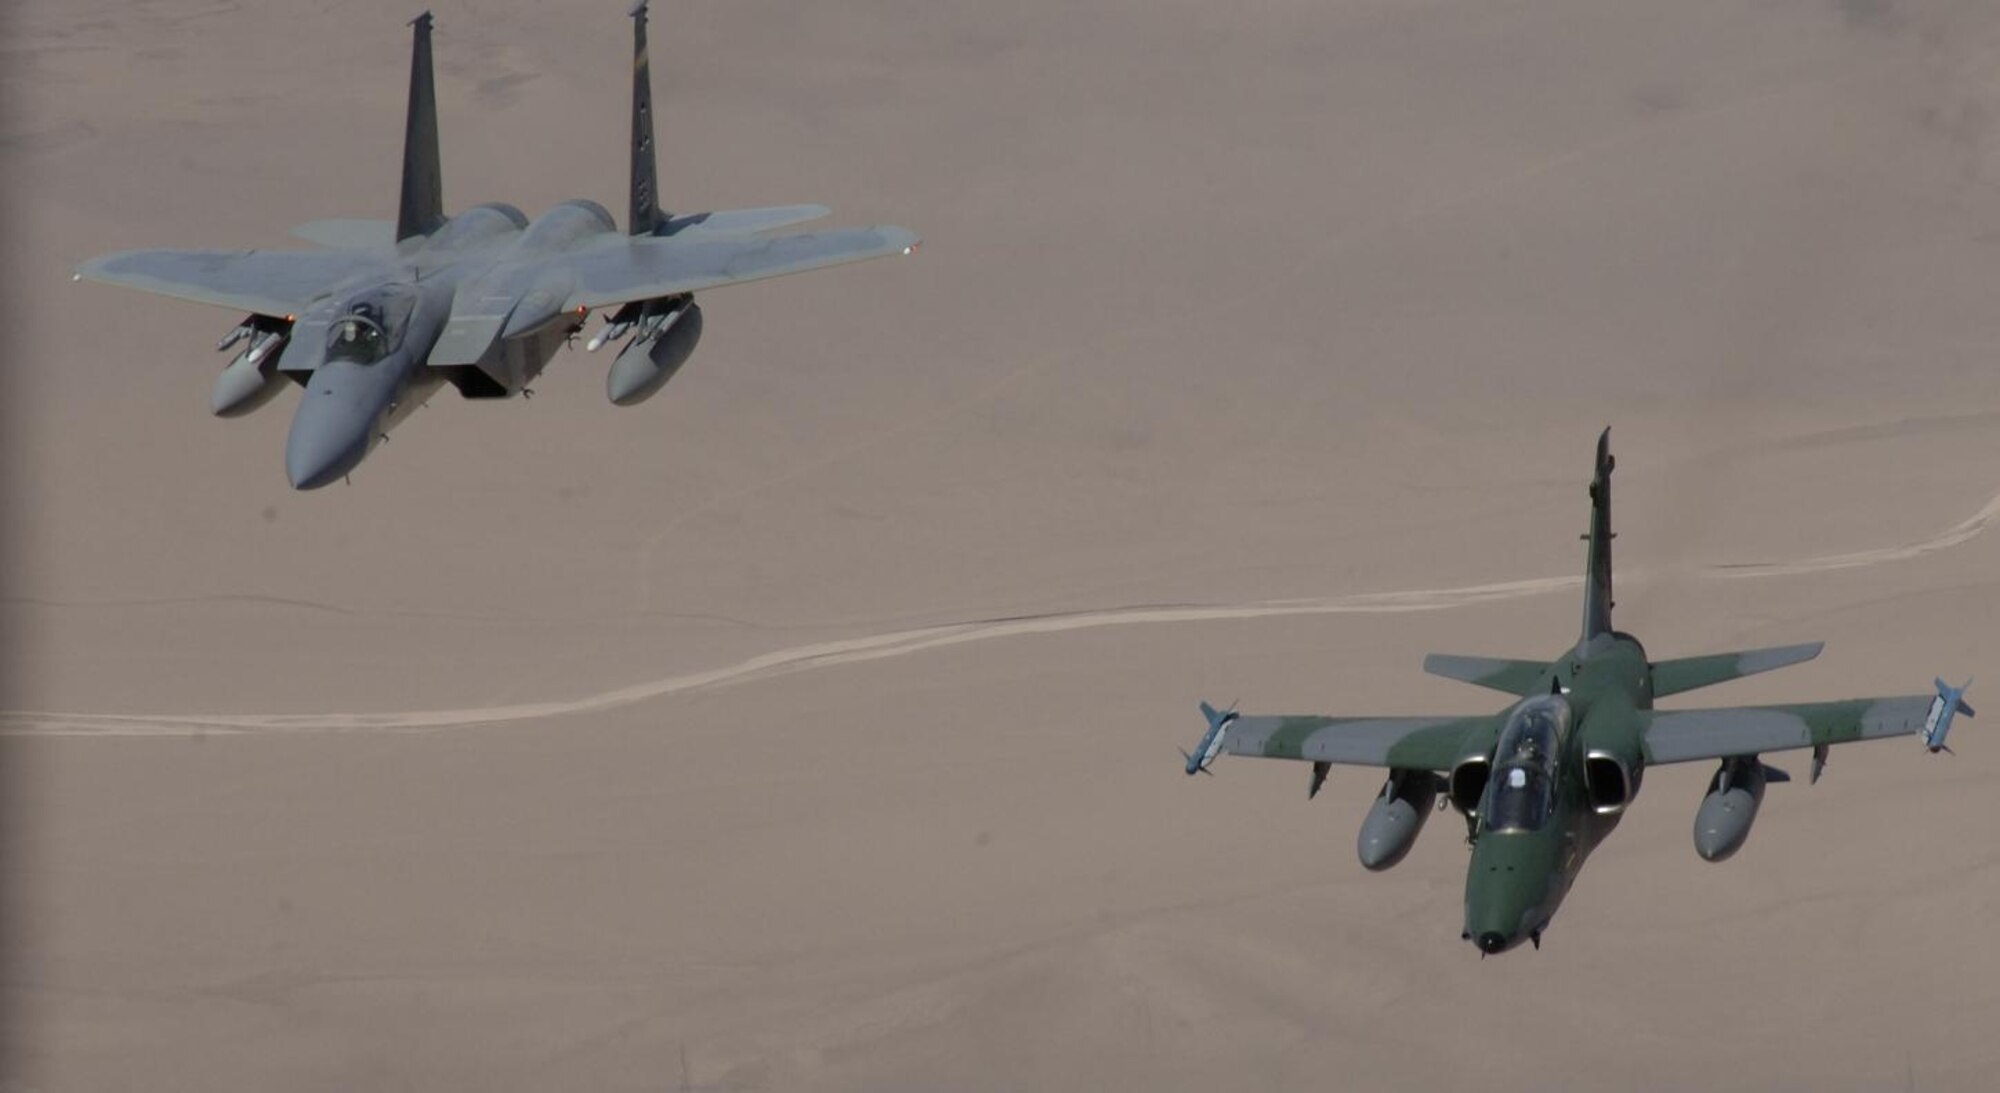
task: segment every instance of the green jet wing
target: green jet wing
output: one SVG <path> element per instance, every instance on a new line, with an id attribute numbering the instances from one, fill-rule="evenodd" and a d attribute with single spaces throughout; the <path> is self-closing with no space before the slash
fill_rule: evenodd
<path id="1" fill-rule="evenodd" d="M 1648 762 L 1655 764 L 1717 759 L 1922 733 L 1936 694 L 1924 694 L 1827 702 L 1645 713 L 1643 744 Z"/>
<path id="2" fill-rule="evenodd" d="M 1463 717 L 1401 717 L 1235 716 L 1225 724 L 1221 751 L 1228 754 L 1400 769 L 1447 771 L 1468 754 L 1489 755 L 1496 741 L 1501 718 L 1492 714 Z"/>

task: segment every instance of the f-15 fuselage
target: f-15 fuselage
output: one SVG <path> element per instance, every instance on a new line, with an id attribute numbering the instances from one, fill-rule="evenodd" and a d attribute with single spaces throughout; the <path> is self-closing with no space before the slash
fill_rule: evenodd
<path id="1" fill-rule="evenodd" d="M 305 390 L 287 438 L 286 471 L 295 488 L 313 489 L 345 476 L 402 421 L 449 381 L 468 397 L 503 397 L 524 391 L 569 337 L 582 328 L 587 311 L 558 311 L 573 287 L 536 281 L 549 275 L 540 259 L 558 250 L 573 251 L 596 235 L 613 244 L 623 241 L 607 211 L 588 201 L 574 201 L 554 207 L 532 223 L 512 206 L 491 203 L 458 214 L 433 234 L 409 240 L 397 254 L 407 276 L 387 283 L 373 277 L 330 293 L 292 320 L 279 370 L 301 377 Z"/>

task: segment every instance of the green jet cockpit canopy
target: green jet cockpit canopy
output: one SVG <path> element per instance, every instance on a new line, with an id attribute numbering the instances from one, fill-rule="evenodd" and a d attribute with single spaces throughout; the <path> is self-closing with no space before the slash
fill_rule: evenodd
<path id="1" fill-rule="evenodd" d="M 1553 809 L 1557 759 L 1570 718 L 1567 701 L 1554 695 L 1534 698 L 1520 704 L 1510 717 L 1499 738 L 1487 805 L 1483 811 L 1489 831 L 1538 831 L 1547 821 Z"/>

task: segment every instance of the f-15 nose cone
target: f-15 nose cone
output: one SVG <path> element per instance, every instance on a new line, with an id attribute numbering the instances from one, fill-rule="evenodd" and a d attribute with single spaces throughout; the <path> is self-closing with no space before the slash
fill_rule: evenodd
<path id="1" fill-rule="evenodd" d="M 308 414 L 302 414 L 295 419 L 287 440 L 286 465 L 288 478 L 295 489 L 308 490 L 320 488 L 344 477 L 358 465 L 367 452 L 367 433 L 365 428 L 352 428 L 350 423 L 331 421 Z"/>
<path id="2" fill-rule="evenodd" d="M 1506 949 L 1508 940 L 1505 935 L 1498 932 L 1489 931 L 1478 935 L 1476 939 L 1476 945 L 1484 954 L 1496 954 Z"/>

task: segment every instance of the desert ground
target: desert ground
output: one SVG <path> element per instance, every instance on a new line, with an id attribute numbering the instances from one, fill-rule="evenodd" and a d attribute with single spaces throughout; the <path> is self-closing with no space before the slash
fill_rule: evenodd
<path id="1" fill-rule="evenodd" d="M 1663 5 L 1437 0 L 687 2 L 658 6 L 652 32 L 665 204 L 674 210 L 819 200 L 839 224 L 904 223 L 926 237 L 918 255 L 706 294 L 707 337 L 683 374 L 637 409 L 605 402 L 606 354 L 562 353 L 526 402 L 434 401 L 342 486 L 297 495 L 282 473 L 291 394 L 240 422 L 209 418 L 210 345 L 238 315 L 69 280 L 84 257 L 139 246 L 289 247 L 287 227 L 319 216 L 393 216 L 412 5 L 22 0 L 3 23 L 9 310 L 5 922 L 6 1089 L 1099 1090 L 1321 1089 L 1989 1090 L 2000 1061 L 2000 500 L 2000 11 L 1947 0 L 1770 0 Z M 1339 770 L 1316 801 L 1295 765 L 1224 758 L 1212 780 L 1181 774 L 1203 698 L 1259 712 L 1477 713 L 1501 698 L 1419 672 L 1425 651 L 1552 657 L 1574 640 L 1591 444 L 1614 429 L 1619 621 L 1660 657 L 1824 638 L 1818 662 L 1671 701 L 1677 707 L 1923 692 L 1934 675 L 1983 677 L 1952 759 L 1900 739 L 1836 750 L 1824 781 L 1773 786 L 1745 850 L 1710 866 L 1689 841 L 1709 765 L 1657 768 L 1536 951 L 1483 960 L 1459 938 L 1465 848 L 1456 816 L 1440 817 L 1393 872 L 1364 873 L 1352 843 L 1379 776 Z M 625 201 L 626 4 L 435 3 L 446 204 Z"/>

